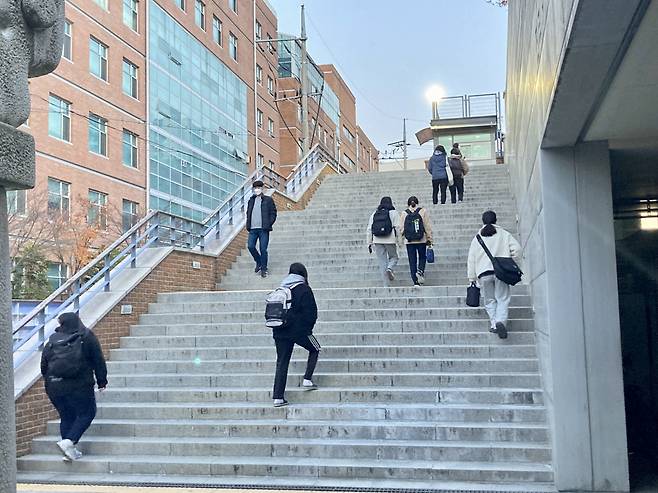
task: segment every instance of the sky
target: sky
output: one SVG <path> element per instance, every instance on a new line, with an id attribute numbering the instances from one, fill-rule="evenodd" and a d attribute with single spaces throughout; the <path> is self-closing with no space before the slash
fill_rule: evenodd
<path id="1" fill-rule="evenodd" d="M 493 6 L 482 0 L 305 0 L 309 53 L 316 63 L 334 63 L 357 98 L 357 121 L 380 151 L 388 150 L 387 143 L 402 140 L 402 117 L 408 118 L 408 140 L 415 145 L 409 147 L 409 157 L 419 157 L 431 152 L 431 147 L 420 148 L 413 134 L 428 125 L 432 108 L 425 96 L 426 89 L 434 83 L 442 86 L 447 96 L 504 91 L 505 86 L 507 22 L 506 9 Z M 298 35 L 300 29 L 300 0 L 269 0 L 278 15 L 279 31 Z"/>

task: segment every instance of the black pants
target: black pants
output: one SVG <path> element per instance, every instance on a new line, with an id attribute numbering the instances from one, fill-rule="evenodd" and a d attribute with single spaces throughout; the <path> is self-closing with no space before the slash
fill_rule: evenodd
<path id="1" fill-rule="evenodd" d="M 458 198 L 459 202 L 463 201 L 464 189 L 464 178 L 454 176 L 454 185 L 450 186 L 451 202 L 456 203 Z"/>
<path id="2" fill-rule="evenodd" d="M 441 197 L 441 203 L 445 205 L 446 199 L 446 193 L 449 183 L 447 178 L 444 179 L 432 180 L 433 190 L 432 200 L 435 205 L 438 203 L 438 195 L 440 189 Z"/>
<path id="3" fill-rule="evenodd" d="M 275 342 L 277 353 L 277 360 L 273 394 L 273 399 L 283 399 L 285 391 L 290 361 L 295 344 L 300 346 L 309 351 L 306 370 L 304 379 L 311 380 L 318 360 L 321 347 L 317 340 L 313 335 L 309 335 L 294 339 L 284 339 L 276 338 Z"/>
<path id="4" fill-rule="evenodd" d="M 62 439 L 69 439 L 76 445 L 82 436 L 87 430 L 95 418 L 97 409 L 93 389 L 73 393 L 58 395 L 48 392 L 48 396 L 60 417 L 60 432 Z"/>
<path id="5" fill-rule="evenodd" d="M 426 258 L 427 246 L 424 242 L 420 244 L 406 244 L 410 268 L 411 277 L 415 285 L 417 282 L 418 284 L 417 271 L 424 273 L 426 265 Z"/>

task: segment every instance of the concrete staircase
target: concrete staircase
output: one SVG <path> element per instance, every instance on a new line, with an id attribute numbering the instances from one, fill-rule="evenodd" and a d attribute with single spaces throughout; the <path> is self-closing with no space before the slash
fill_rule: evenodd
<path id="1" fill-rule="evenodd" d="M 429 176 L 423 171 L 339 176 L 326 179 L 305 211 L 281 213 L 270 242 L 270 277 L 263 279 L 253 274 L 253 262 L 246 251 L 220 283 L 218 292 L 162 294 L 109 358 L 110 386 L 100 397 L 98 418 L 80 444 L 86 458 L 71 465 L 63 464 L 55 448 L 57 423 L 49 423 L 48 435 L 34 440 L 33 454 L 19 459 L 22 480 L 309 487 L 413 488 L 477 491 L 552 491 L 551 451 L 534 339 L 531 303 L 526 286 L 514 288 L 509 339 L 502 341 L 488 332 L 484 310 L 464 307 L 466 254 L 483 209 L 495 208 L 502 226 L 515 231 L 515 208 L 508 191 L 506 167 L 475 167 L 466 180 L 466 202 L 455 205 L 431 205 Z M 289 408 L 274 409 L 270 403 L 275 357 L 271 334 L 263 325 L 264 296 L 281 281 L 292 261 L 301 261 L 307 265 L 320 310 L 315 333 L 323 348 L 315 379 L 321 388 L 313 393 L 299 390 L 307 352 L 295 349 L 288 385 Z M 383 195 L 391 195 L 400 211 L 413 193 L 432 214 L 437 262 L 426 269 L 427 286 L 412 288 L 405 252 L 393 287 L 385 289 L 365 244 L 365 221 Z"/>

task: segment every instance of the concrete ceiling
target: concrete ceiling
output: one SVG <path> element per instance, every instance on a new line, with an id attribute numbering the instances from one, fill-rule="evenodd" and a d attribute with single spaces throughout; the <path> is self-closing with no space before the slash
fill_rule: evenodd
<path id="1" fill-rule="evenodd" d="M 653 0 L 649 6 L 612 82 L 585 136 L 585 140 L 591 141 L 600 140 L 609 140 L 612 147 L 627 147 L 623 141 L 644 141 L 644 147 L 655 147 L 658 151 L 658 0 Z"/>

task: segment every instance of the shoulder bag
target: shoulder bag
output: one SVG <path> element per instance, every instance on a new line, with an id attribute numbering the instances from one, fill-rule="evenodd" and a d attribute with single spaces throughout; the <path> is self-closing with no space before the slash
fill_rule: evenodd
<path id="1" fill-rule="evenodd" d="M 514 260 L 514 259 L 507 257 L 493 257 L 490 251 L 487 247 L 479 234 L 478 233 L 477 239 L 480 244 L 492 263 L 494 269 L 494 273 L 497 278 L 506 284 L 514 286 L 520 282 L 522 277 L 523 273 Z"/>

